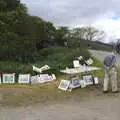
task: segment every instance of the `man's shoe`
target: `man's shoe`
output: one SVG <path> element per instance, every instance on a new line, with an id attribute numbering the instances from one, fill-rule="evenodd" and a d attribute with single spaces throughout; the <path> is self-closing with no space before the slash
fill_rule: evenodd
<path id="1" fill-rule="evenodd" d="M 112 91 L 112 93 L 118 93 L 120 91 Z"/>
<path id="2" fill-rule="evenodd" d="M 103 93 L 108 93 L 108 91 L 103 91 Z"/>

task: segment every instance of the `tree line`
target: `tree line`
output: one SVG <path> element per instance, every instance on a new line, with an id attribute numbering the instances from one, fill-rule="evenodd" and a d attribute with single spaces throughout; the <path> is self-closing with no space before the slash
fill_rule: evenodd
<path id="1" fill-rule="evenodd" d="M 51 22 L 43 20 L 42 18 L 36 16 L 32 16 L 28 14 L 28 11 L 26 6 L 19 1 L 21 0 L 0 0 L 0 60 L 14 60 L 22 62 L 31 62 L 35 61 L 35 58 L 37 54 L 38 54 L 40 50 L 46 47 L 57 45 L 63 46 L 66 45 L 70 45 L 79 44 L 81 39 L 86 40 L 94 41 L 103 39 L 104 33 L 104 32 L 90 26 L 84 27 L 79 27 L 71 29 L 67 27 L 63 26 L 59 27 L 55 27 Z"/>

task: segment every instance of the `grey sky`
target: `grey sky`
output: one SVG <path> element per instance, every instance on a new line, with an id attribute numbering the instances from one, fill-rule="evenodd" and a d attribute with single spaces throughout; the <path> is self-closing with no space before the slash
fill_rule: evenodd
<path id="1" fill-rule="evenodd" d="M 60 25 L 64 25 L 81 24 L 88 24 L 93 23 L 96 19 L 100 19 L 98 18 L 103 15 L 106 16 L 110 14 L 108 13 L 115 13 L 115 14 L 120 12 L 120 1 L 118 0 L 22 0 L 23 4 L 24 2 L 28 8 L 30 14 L 31 13 L 32 15 L 36 15 L 41 17 L 54 23 L 55 24 Z"/>
<path id="2" fill-rule="evenodd" d="M 105 31 L 107 35 L 107 39 L 105 39 L 105 42 L 109 42 L 112 37 L 112 39 L 120 37 L 120 0 L 21 0 L 22 3 L 25 3 L 28 8 L 28 10 L 31 15 L 35 15 L 40 17 L 43 18 L 43 19 L 51 22 L 58 26 L 66 26 L 73 27 L 83 25 L 92 25 L 96 27 Z"/>

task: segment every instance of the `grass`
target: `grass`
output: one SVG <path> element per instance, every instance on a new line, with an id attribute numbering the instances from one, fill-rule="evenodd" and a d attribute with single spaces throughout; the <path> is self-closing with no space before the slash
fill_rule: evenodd
<path id="1" fill-rule="evenodd" d="M 44 49 L 40 52 L 38 57 L 36 58 L 36 62 L 34 63 L 24 64 L 16 62 L 8 61 L 0 61 L 1 71 L 2 72 L 14 72 L 27 73 L 36 74 L 32 72 L 32 66 L 33 64 L 39 67 L 40 67 L 45 64 L 47 64 L 53 68 L 49 71 L 47 72 L 54 72 L 57 76 L 57 80 L 53 81 L 54 82 L 40 84 L 36 85 L 24 84 L 1 84 L 0 87 L 0 93 L 2 100 L 0 100 L 0 104 L 6 106 L 25 106 L 37 103 L 42 103 L 40 104 L 46 103 L 50 103 L 54 102 L 54 103 L 59 101 L 61 102 L 65 100 L 73 100 L 73 99 L 77 101 L 85 98 L 89 99 L 89 96 L 95 97 L 96 96 L 102 91 L 102 87 L 104 76 L 104 71 L 102 67 L 102 63 L 95 59 L 94 58 L 94 62 L 93 66 L 96 66 L 101 68 L 101 70 L 92 72 L 89 73 L 93 74 L 99 78 L 100 84 L 101 85 L 95 86 L 89 86 L 86 88 L 81 89 L 81 88 L 76 89 L 71 92 L 64 92 L 58 89 L 58 86 L 60 82 L 60 80 L 65 78 L 65 75 L 60 73 L 59 71 L 60 69 L 64 69 L 66 67 L 72 67 L 72 61 L 77 57 L 81 55 L 86 59 L 89 57 L 90 57 L 90 55 L 87 50 L 82 50 L 79 48 L 65 48 L 59 47 L 57 48 L 48 48 Z M 117 70 L 120 71 L 120 69 Z M 79 75 L 82 76 L 82 75 L 83 74 Z M 119 77 L 120 79 L 120 76 L 118 76 Z"/>
<path id="2" fill-rule="evenodd" d="M 34 65 L 38 67 L 40 67 L 46 64 L 50 66 L 51 67 L 50 71 L 46 71 L 48 72 L 59 73 L 60 68 L 61 69 L 64 69 L 66 67 L 72 67 L 72 61 L 77 57 L 81 55 L 85 57 L 85 59 L 88 57 L 90 57 L 90 54 L 86 51 L 88 50 L 83 50 L 80 48 L 73 48 L 57 47 L 50 47 L 52 48 L 47 48 L 42 50 L 36 58 L 36 61 L 33 63 L 24 64 L 22 63 L 11 61 L 0 61 L 0 72 L 6 73 L 4 72 L 11 73 L 15 72 L 22 73 L 29 73 L 34 74 L 32 70 L 32 66 Z"/>
<path id="3" fill-rule="evenodd" d="M 38 103 L 40 104 L 53 103 L 60 101 L 61 102 L 65 100 L 77 100 L 86 99 L 86 97 L 97 94 L 102 88 L 102 84 L 100 84 L 99 86 L 89 86 L 86 88 L 81 89 L 81 88 L 76 89 L 71 92 L 65 92 L 58 89 L 58 85 L 59 85 L 61 79 L 64 79 L 65 76 L 63 75 L 58 75 L 57 78 L 57 80 L 53 81 L 54 82 L 40 84 L 36 85 L 24 84 L 1 84 L 0 87 L 0 92 L 2 95 L 3 99 L 0 101 L 1 105 L 6 106 L 10 106 L 14 107 L 19 106 L 25 106 Z M 104 74 L 104 71 L 101 69 L 100 71 L 92 72 L 91 73 L 98 77 L 101 82 L 102 83 Z M 101 63 L 99 61 L 95 61 L 95 63 L 94 64 L 99 67 L 101 67 Z"/>

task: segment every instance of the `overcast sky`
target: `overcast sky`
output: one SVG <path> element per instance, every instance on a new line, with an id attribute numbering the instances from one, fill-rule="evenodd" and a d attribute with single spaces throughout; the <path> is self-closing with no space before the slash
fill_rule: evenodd
<path id="1" fill-rule="evenodd" d="M 105 40 L 105 42 L 114 41 L 115 39 L 120 37 L 120 1 L 118 0 L 21 0 L 22 3 L 26 4 L 26 5 L 28 8 L 29 13 L 32 15 L 40 16 L 42 18 L 48 21 L 50 21 L 54 23 L 54 25 L 59 26 L 66 26 L 73 27 L 83 25 L 92 25 L 100 29 L 103 29 L 106 33 L 108 37 L 109 38 Z"/>

